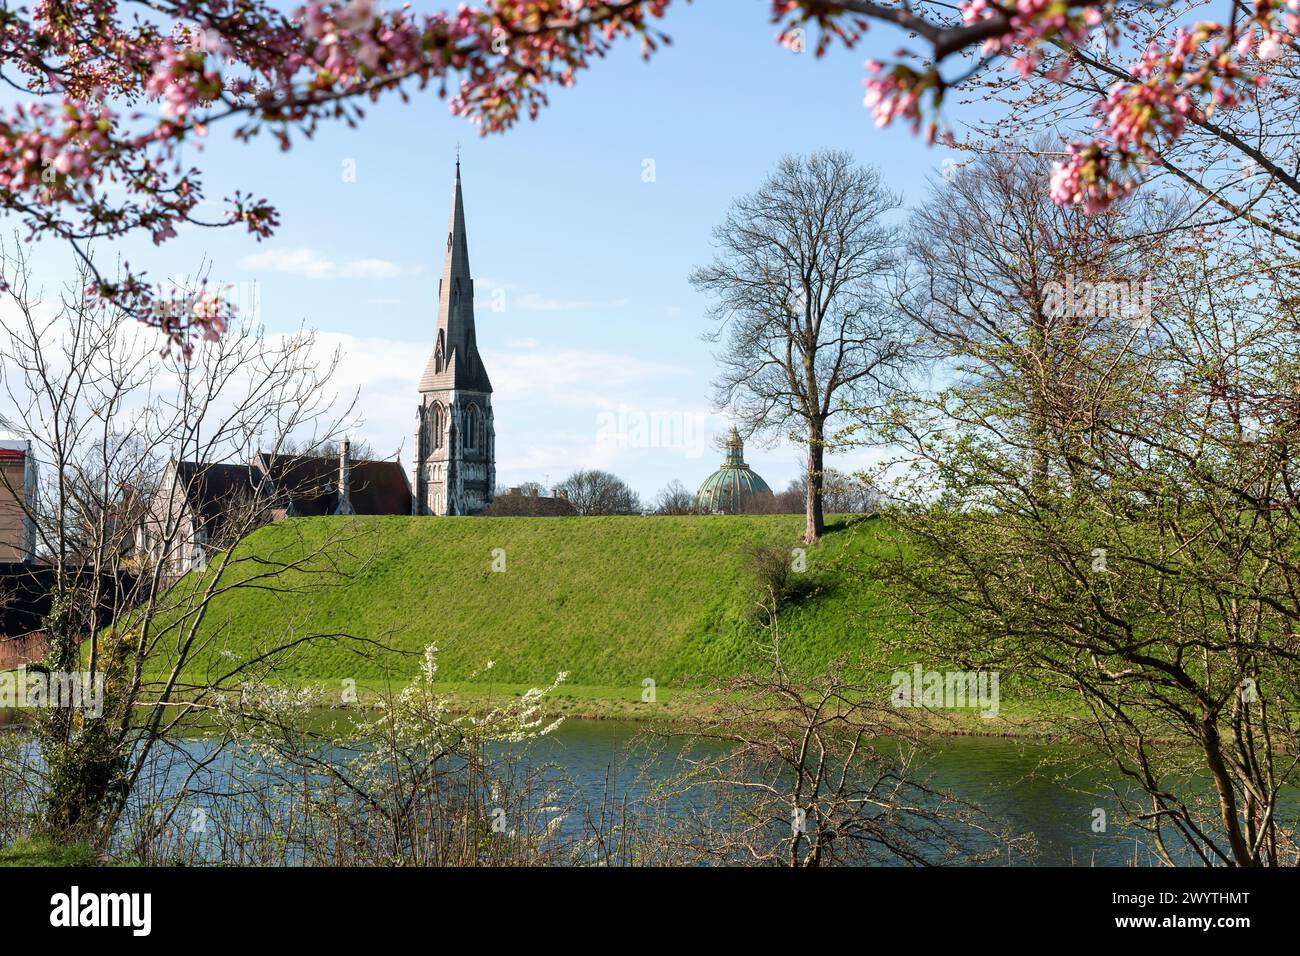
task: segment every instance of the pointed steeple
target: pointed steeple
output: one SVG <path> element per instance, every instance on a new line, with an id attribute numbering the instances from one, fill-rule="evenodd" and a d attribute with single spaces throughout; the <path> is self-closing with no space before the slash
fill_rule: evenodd
<path id="1" fill-rule="evenodd" d="M 444 252 L 444 264 L 439 286 L 438 317 L 434 350 L 420 383 L 420 391 L 431 391 L 451 388 L 487 392 L 492 390 L 476 346 L 473 303 L 474 297 L 473 282 L 470 271 L 459 156 L 456 167 L 451 209 Z"/>
<path id="2" fill-rule="evenodd" d="M 452 276 L 470 279 L 470 274 L 459 156 L 456 161 L 454 187 L 442 276 L 444 284 Z"/>

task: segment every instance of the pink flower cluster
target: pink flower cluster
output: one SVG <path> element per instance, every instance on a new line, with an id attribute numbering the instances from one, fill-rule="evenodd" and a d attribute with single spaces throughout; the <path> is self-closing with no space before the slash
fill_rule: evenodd
<path id="1" fill-rule="evenodd" d="M 1300 33 L 1300 0 L 1254 0 L 1248 14 L 1231 27 L 1208 22 L 1178 29 L 1172 37 L 1148 47 L 1132 70 L 1131 79 L 1115 84 L 1097 104 L 1097 135 L 1091 141 L 1072 144 L 1067 159 L 1057 165 L 1051 188 L 1056 202 L 1082 205 L 1089 213 L 1097 213 L 1134 189 L 1139 163 L 1157 162 L 1160 149 L 1182 136 L 1189 119 L 1210 115 L 1215 109 L 1236 105 L 1266 81 L 1247 60 L 1268 63 L 1296 46 L 1294 37 Z M 917 68 L 903 60 L 914 55 L 900 49 L 893 64 L 868 60 L 865 103 L 880 127 L 905 117 L 917 132 L 930 114 L 925 134 L 933 141 L 946 83 L 937 66 L 947 54 L 979 44 L 985 56 L 1002 55 L 1022 77 L 1041 68 L 1048 45 L 1080 46 L 1097 28 L 1113 32 L 1118 14 L 1112 5 L 1095 0 L 960 0 L 961 25 L 934 32 L 935 57 Z M 793 23 L 854 16 L 819 0 L 773 0 L 774 17 Z M 908 28 L 908 17 L 920 23 L 919 14 L 882 7 L 875 15 Z M 1071 58 L 1065 55 L 1052 68 L 1051 77 L 1061 79 L 1071 67 Z M 853 38 L 864 29 L 853 23 Z M 932 36 L 921 28 L 913 35 Z"/>
<path id="2" fill-rule="evenodd" d="M 965 0 L 957 5 L 965 24 L 969 26 L 989 19 L 1000 19 L 1006 23 L 1006 32 L 983 42 L 984 54 L 1010 53 L 1013 68 L 1023 77 L 1032 73 L 1043 60 L 1041 41 L 1050 38 L 1073 44 L 1085 41 L 1091 28 L 1101 22 L 1101 15 L 1093 6 L 1072 12 L 1069 4 L 1054 0 L 1020 0 L 1005 6 L 990 0 Z"/>
<path id="3" fill-rule="evenodd" d="M 0 116 L 0 189 L 42 202 L 68 200 L 76 188 L 89 193 L 93 184 L 90 175 L 96 151 L 104 149 L 110 143 L 109 134 L 114 124 L 114 115 L 102 106 L 77 102 L 65 102 L 58 112 L 40 103 L 16 106 L 9 117 Z"/>
<path id="4" fill-rule="evenodd" d="M 1116 83 L 1096 106 L 1098 137 L 1086 144 L 1072 143 L 1068 159 L 1054 166 L 1052 196 L 1059 203 L 1079 203 L 1091 214 L 1101 210 L 1134 188 L 1133 171 L 1140 160 L 1158 161 L 1159 148 L 1181 137 L 1188 119 L 1207 116 L 1216 109 L 1236 105 L 1266 78 L 1245 73 L 1242 62 L 1253 46 L 1254 30 L 1248 29 L 1230 46 L 1230 33 L 1217 23 L 1206 22 L 1179 29 L 1163 44 L 1151 43 L 1132 71 L 1132 81 Z M 1130 177 L 1120 181 L 1117 171 Z"/>
<path id="5" fill-rule="evenodd" d="M 165 292 L 144 288 L 133 289 L 132 299 L 137 309 L 148 314 L 152 323 L 165 332 L 182 337 L 181 347 L 187 355 L 191 352 L 195 343 L 188 333 L 197 328 L 205 341 L 217 341 L 237 315 L 237 308 L 226 293 L 226 289 L 212 291 L 203 280 L 196 289 Z"/>
<path id="6" fill-rule="evenodd" d="M 1101 212 L 1136 187 L 1134 180 L 1117 180 L 1109 176 L 1110 161 L 1100 142 L 1094 141 L 1086 144 L 1074 143 L 1069 146 L 1069 160 L 1054 165 L 1050 183 L 1050 194 L 1054 202 L 1063 205 L 1080 205 L 1089 216 Z"/>
<path id="7" fill-rule="evenodd" d="M 158 45 L 152 53 L 153 69 L 144 86 L 146 92 L 162 100 L 161 115 L 167 120 L 184 120 L 195 107 L 206 106 L 219 96 L 223 88 L 222 79 L 216 71 L 207 67 L 207 58 L 203 50 L 180 45 L 168 38 Z"/>
<path id="8" fill-rule="evenodd" d="M 876 125 L 881 128 L 888 125 L 899 116 L 911 121 L 913 132 L 917 132 L 924 118 L 922 110 L 922 98 L 928 90 L 937 101 L 941 94 L 935 83 L 938 74 L 933 71 L 918 73 L 905 64 L 896 64 L 889 68 L 874 60 L 868 60 L 864 66 L 870 75 L 865 82 L 864 106 L 872 110 Z M 931 123 L 926 136 L 932 141 L 937 133 L 937 123 Z"/>

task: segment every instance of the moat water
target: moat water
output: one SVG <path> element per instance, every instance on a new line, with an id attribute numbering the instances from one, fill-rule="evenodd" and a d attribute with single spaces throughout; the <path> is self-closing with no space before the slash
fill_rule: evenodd
<path id="1" fill-rule="evenodd" d="M 1038 847 L 1033 860 L 1014 852 L 995 861 L 1003 865 L 1122 866 L 1155 864 L 1146 833 L 1123 824 L 1115 791 L 1130 792 L 1117 771 L 1100 760 L 1085 758 L 1076 745 L 1033 742 L 997 737 L 954 736 L 932 739 L 919 755 L 917 776 L 932 788 L 948 792 L 977 806 L 1009 832 L 1034 834 Z M 538 756 L 555 763 L 596 802 L 600 800 L 611 778 L 618 781 L 624 796 L 637 799 L 654 778 L 654 763 L 647 778 L 642 756 L 627 749 L 643 728 L 635 722 L 570 719 L 551 736 L 535 743 Z M 658 764 L 663 778 L 674 772 L 674 748 L 669 746 Z M 1300 813 L 1300 795 L 1293 794 L 1290 803 L 1290 820 Z M 1105 811 L 1105 827 L 1100 828 L 1098 810 Z"/>
<path id="2" fill-rule="evenodd" d="M 1002 865 L 1123 866 L 1156 864 L 1148 836 L 1125 822 L 1115 793 L 1128 791 L 1118 770 L 1101 760 L 1089 759 L 1079 745 L 1035 742 L 993 737 L 944 737 L 925 743 L 915 776 L 934 789 L 946 791 L 977 806 L 1008 832 L 1034 835 L 1037 853 L 1000 852 L 994 862 Z M 664 781 L 680 770 L 678 759 L 686 741 L 672 736 L 659 742 L 651 756 L 644 746 L 634 746 L 646 726 L 632 721 L 568 719 L 549 736 L 512 748 L 534 767 L 549 767 L 567 791 L 569 806 L 594 808 L 626 800 L 635 805 L 655 783 Z M 1300 794 L 1291 791 L 1277 815 L 1280 820 L 1294 822 L 1300 815 Z M 183 743 L 191 758 L 202 758 L 214 745 L 200 736 Z M 563 820 L 560 835 L 576 836 L 584 814 L 570 811 Z M 991 840 L 974 848 L 991 850 Z M 221 757 L 213 767 L 218 770 L 227 760 Z"/>

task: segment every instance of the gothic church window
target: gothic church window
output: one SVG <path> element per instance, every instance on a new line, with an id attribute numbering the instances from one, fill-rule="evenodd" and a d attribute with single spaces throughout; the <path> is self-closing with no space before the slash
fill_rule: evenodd
<path id="1" fill-rule="evenodd" d="M 479 446 L 481 422 L 481 417 L 477 405 L 470 405 L 466 413 L 465 446 L 466 451 L 475 451 Z"/>
<path id="2" fill-rule="evenodd" d="M 445 428 L 445 415 L 443 407 L 440 403 L 436 403 L 432 406 L 430 418 L 431 433 L 428 448 L 437 449 L 442 447 Z"/>

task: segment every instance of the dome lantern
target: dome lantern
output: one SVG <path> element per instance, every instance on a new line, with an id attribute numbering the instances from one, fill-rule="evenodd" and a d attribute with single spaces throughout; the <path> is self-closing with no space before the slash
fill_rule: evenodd
<path id="1" fill-rule="evenodd" d="M 697 509 L 703 513 L 715 513 L 734 514 L 742 512 L 748 499 L 755 495 L 771 496 L 771 489 L 764 480 L 744 462 L 743 441 L 734 424 L 726 442 L 726 451 L 723 465 L 702 483 L 696 495 Z"/>

